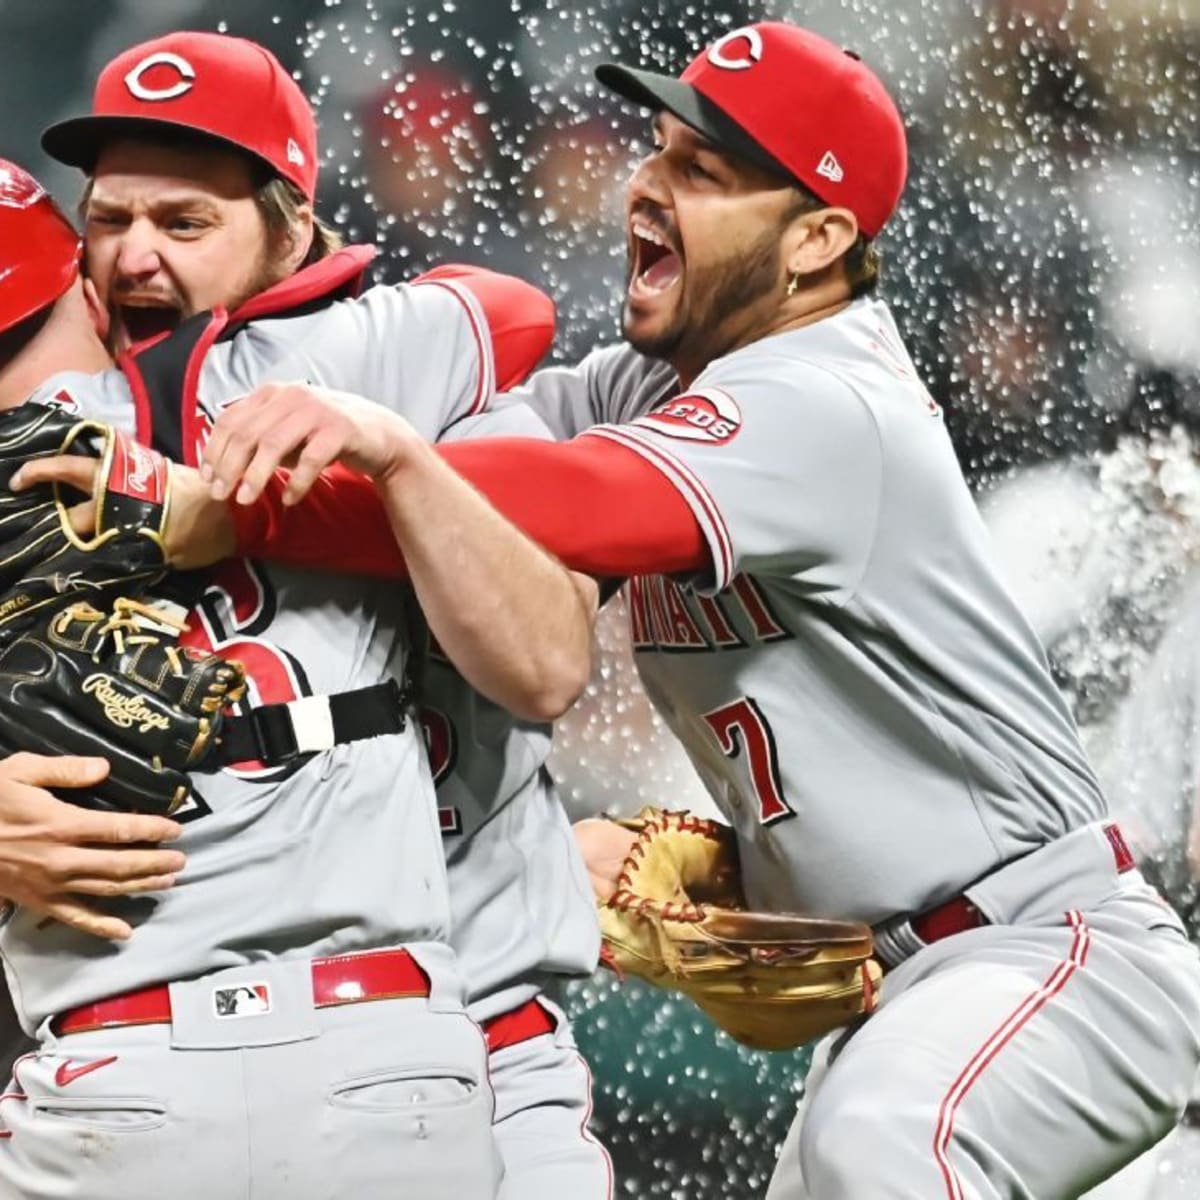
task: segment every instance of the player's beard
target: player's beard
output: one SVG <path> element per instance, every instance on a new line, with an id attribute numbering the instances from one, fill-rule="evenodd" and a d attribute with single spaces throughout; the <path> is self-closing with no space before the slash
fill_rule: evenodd
<path id="1" fill-rule="evenodd" d="M 674 313 L 666 327 L 657 332 L 638 336 L 631 335 L 628 313 L 624 323 L 626 338 L 635 349 L 646 356 L 674 363 L 683 360 L 704 365 L 721 356 L 743 339 L 746 328 L 745 311 L 766 295 L 778 289 L 780 278 L 780 234 L 778 229 L 767 229 L 748 247 L 709 265 L 696 264 L 690 257 L 685 259 L 681 294 Z"/>
<path id="2" fill-rule="evenodd" d="M 280 265 L 279 255 L 276 254 L 270 244 L 265 244 L 239 296 L 225 307 L 232 312 L 249 300 L 283 280 L 288 274 L 287 270 Z"/>

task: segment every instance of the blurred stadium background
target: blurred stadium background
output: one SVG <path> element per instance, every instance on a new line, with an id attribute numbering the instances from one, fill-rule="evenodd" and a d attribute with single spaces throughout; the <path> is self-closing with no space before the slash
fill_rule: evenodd
<path id="1" fill-rule="evenodd" d="M 379 278 L 398 281 L 437 261 L 476 261 L 518 273 L 552 291 L 561 306 L 557 357 L 569 360 L 614 335 L 623 263 L 621 182 L 644 145 L 646 124 L 597 93 L 590 70 L 609 57 L 678 69 L 704 40 L 753 19 L 791 18 L 856 50 L 887 79 L 910 125 L 911 177 L 901 213 L 884 237 L 885 291 L 946 418 L 966 474 L 990 519 L 1013 582 L 1044 638 L 1119 811 L 1147 855 L 1147 869 L 1195 924 L 1200 841 L 1193 832 L 1196 639 L 1200 594 L 1193 582 L 1200 528 L 1200 0 L 595 0 L 0 0 L 0 154 L 28 165 L 70 207 L 81 180 L 42 155 L 37 135 L 51 121 L 86 108 L 96 73 L 116 51 L 172 28 L 218 29 L 264 42 L 296 73 L 317 106 L 325 155 L 318 207 L 353 239 L 379 244 Z M 758 1055 L 738 1050 L 683 1004 L 601 978 L 572 987 L 567 998 L 597 1077 L 596 1123 L 616 1159 L 619 1195 L 705 1200 L 760 1195 L 800 1090 L 806 1055 Z M 647 708 L 630 669 L 619 613 L 606 616 L 595 684 L 558 735 L 555 763 L 574 812 L 631 811 L 650 801 L 708 807 L 688 767 Z M 1154 1180 L 1113 1195 L 1160 1200 L 1200 1194 L 1200 1168 L 1189 1161 L 1185 1138 L 1153 1166 Z"/>

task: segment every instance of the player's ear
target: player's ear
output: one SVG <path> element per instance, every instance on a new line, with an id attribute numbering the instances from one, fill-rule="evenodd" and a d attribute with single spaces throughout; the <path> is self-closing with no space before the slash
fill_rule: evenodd
<path id="1" fill-rule="evenodd" d="M 91 323 L 99 339 L 106 344 L 108 339 L 111 323 L 111 319 L 108 309 L 100 300 L 97 289 L 91 280 L 85 277 L 82 281 L 83 295 Z"/>
<path id="2" fill-rule="evenodd" d="M 294 273 L 304 262 L 312 245 L 314 234 L 314 214 L 311 204 L 297 205 L 288 222 L 287 243 L 284 249 L 285 276 Z"/>
<path id="3" fill-rule="evenodd" d="M 852 212 L 844 208 L 830 207 L 801 214 L 794 219 L 783 233 L 784 264 L 789 277 L 797 275 L 802 277 L 823 271 L 839 260 L 854 244 L 858 236 L 857 220 Z"/>

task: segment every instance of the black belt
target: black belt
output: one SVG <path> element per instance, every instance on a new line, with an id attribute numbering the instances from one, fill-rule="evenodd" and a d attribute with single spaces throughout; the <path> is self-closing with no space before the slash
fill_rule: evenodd
<path id="1" fill-rule="evenodd" d="M 407 695 L 396 680 L 336 694 L 304 697 L 296 701 L 254 707 L 244 714 L 226 717 L 215 746 L 200 769 L 215 770 L 232 763 L 256 760 L 269 765 L 280 765 L 351 742 L 397 733 L 405 729 Z"/>

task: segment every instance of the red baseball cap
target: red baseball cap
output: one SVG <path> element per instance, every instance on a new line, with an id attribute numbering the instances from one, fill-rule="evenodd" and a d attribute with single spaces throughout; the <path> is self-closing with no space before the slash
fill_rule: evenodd
<path id="1" fill-rule="evenodd" d="M 807 30 L 775 21 L 738 28 L 719 38 L 698 55 L 678 78 L 607 63 L 597 68 L 596 77 L 605 87 L 642 106 L 667 110 L 717 144 L 774 173 L 796 179 L 826 203 L 853 211 L 864 234 L 874 238 L 894 211 L 904 187 L 907 170 L 906 136 L 900 114 L 878 78 L 852 53 Z"/>
<path id="2" fill-rule="evenodd" d="M 134 46 L 116 57 L 102 71 L 97 82 L 91 114 L 62 121 L 46 129 L 41 139 L 44 150 L 59 161 L 91 171 L 106 140 L 179 129 L 191 130 L 252 154 L 278 175 L 294 183 L 311 202 L 315 194 L 317 171 L 317 141 L 314 114 L 301 89 L 270 52 L 252 41 L 214 33 L 178 32 Z"/>
<path id="3" fill-rule="evenodd" d="M 0 158 L 0 333 L 10 329 L 57 301 L 73 284 L 78 274 L 82 243 L 79 235 L 38 182 L 18 165 Z"/>

